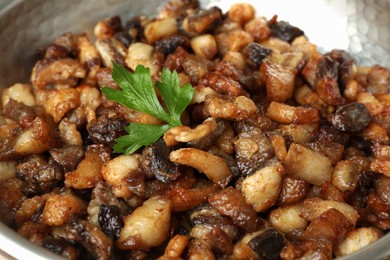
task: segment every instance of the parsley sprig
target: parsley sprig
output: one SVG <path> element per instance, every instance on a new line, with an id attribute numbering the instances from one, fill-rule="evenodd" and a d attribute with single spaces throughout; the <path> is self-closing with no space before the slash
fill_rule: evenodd
<path id="1" fill-rule="evenodd" d="M 141 147 L 155 142 L 167 131 L 171 128 L 182 125 L 180 118 L 182 112 L 186 109 L 192 98 L 194 90 L 190 84 L 180 87 L 178 75 L 176 71 L 172 72 L 165 68 L 162 69 L 161 82 L 156 82 L 156 87 L 160 93 L 167 109 L 165 110 L 157 97 L 150 74 L 150 69 L 141 65 L 137 66 L 134 73 L 130 73 L 127 69 L 117 64 L 113 63 L 112 78 L 123 90 L 117 90 L 107 87 L 101 89 L 108 99 L 115 101 L 132 109 L 149 114 L 167 123 L 163 125 L 154 125 L 134 123 L 130 123 L 126 128 L 128 135 L 122 136 L 116 139 L 116 143 L 113 150 L 117 153 L 131 154 Z"/>

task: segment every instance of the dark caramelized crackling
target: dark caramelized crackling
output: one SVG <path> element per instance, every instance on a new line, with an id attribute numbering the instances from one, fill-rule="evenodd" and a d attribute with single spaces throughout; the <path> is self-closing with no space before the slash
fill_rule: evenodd
<path id="1" fill-rule="evenodd" d="M 268 20 L 246 3 L 235 4 L 224 14 L 217 6 L 207 10 L 200 8 L 198 1 L 176 0 L 168 3 L 156 18 L 137 16 L 126 22 L 114 14 L 98 22 L 94 31 L 96 41 L 83 34 L 64 33 L 43 49 L 32 71 L 30 83 L 18 83 L 3 90 L 0 123 L 0 199 L 14 214 L 13 229 L 30 241 L 68 259 L 326 259 L 348 255 L 374 242 L 390 230 L 390 71 L 379 65 L 361 68 L 345 50 L 335 50 L 322 54 L 307 39 L 302 30 L 275 16 Z M 160 80 L 163 66 L 178 72 L 180 85 L 191 83 L 195 90 L 193 99 L 182 116 L 183 126 L 172 128 L 157 142 L 128 155 L 112 153 L 116 138 L 125 134 L 128 123 L 161 124 L 160 120 L 106 99 L 99 89 L 105 86 L 119 89 L 111 77 L 112 61 L 121 64 L 132 72 L 139 63 L 149 67 L 154 81 Z"/>

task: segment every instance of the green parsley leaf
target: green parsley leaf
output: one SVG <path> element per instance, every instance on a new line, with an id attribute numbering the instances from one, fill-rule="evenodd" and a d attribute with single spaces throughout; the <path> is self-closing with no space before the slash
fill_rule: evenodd
<path id="1" fill-rule="evenodd" d="M 155 142 L 170 128 L 169 125 L 151 125 L 145 124 L 131 123 L 125 128 L 129 135 L 122 136 L 116 139 L 116 143 L 114 146 L 114 152 L 119 153 L 132 154 L 141 147 L 145 145 L 148 145 Z"/>
<path id="2" fill-rule="evenodd" d="M 107 87 L 101 89 L 108 99 L 115 101 L 132 109 L 149 114 L 167 123 L 163 125 L 152 125 L 135 123 L 131 123 L 126 127 L 127 135 L 117 138 L 113 149 L 117 153 L 131 154 L 141 147 L 155 142 L 167 131 L 173 127 L 182 125 L 180 119 L 182 113 L 191 101 L 194 91 L 191 85 L 187 84 L 181 88 L 179 84 L 179 77 L 176 71 L 171 72 L 164 67 L 161 77 L 161 82 L 156 82 L 156 87 L 159 91 L 163 99 L 167 112 L 163 107 L 157 97 L 150 74 L 150 70 L 142 65 L 138 65 L 133 74 L 123 67 L 114 63 L 113 64 L 112 79 L 121 87 L 121 91 Z"/>
<path id="3" fill-rule="evenodd" d="M 170 118 L 169 114 L 165 112 L 165 111 L 158 100 L 150 74 L 150 69 L 141 65 L 137 66 L 133 75 L 128 70 L 121 66 L 113 63 L 112 79 L 123 89 L 121 91 L 106 87 L 102 88 L 102 92 L 106 95 L 108 99 L 113 100 L 126 106 L 132 109 L 146 113 L 164 121 L 168 122 Z"/>
<path id="4" fill-rule="evenodd" d="M 179 83 L 179 79 L 178 75 L 176 71 L 170 72 L 168 69 L 164 68 L 161 75 L 162 82 L 157 82 L 156 86 L 164 100 L 168 110 L 169 110 L 171 116 L 170 123 L 172 126 L 176 126 L 181 125 L 180 116 L 185 109 L 188 105 L 192 98 L 194 90 L 190 84 L 187 84 L 180 89 Z"/>

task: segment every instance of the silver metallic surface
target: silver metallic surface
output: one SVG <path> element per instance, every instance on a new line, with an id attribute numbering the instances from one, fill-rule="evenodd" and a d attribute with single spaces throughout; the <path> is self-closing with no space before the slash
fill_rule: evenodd
<path id="1" fill-rule="evenodd" d="M 32 66 L 32 56 L 35 50 L 43 47 L 57 36 L 67 31 L 75 33 L 88 31 L 91 36 L 93 25 L 100 19 L 106 16 L 116 14 L 121 16 L 124 21 L 137 14 L 151 15 L 155 14 L 164 1 L 148 0 L 38 0 L 0 0 L 0 89 L 7 87 L 16 82 L 27 82 Z M 276 13 L 280 20 L 285 20 L 304 30 L 310 41 L 316 44 L 322 52 L 328 51 L 335 48 L 348 50 L 357 61 L 358 65 L 370 65 L 379 64 L 390 68 L 390 0 L 240 0 L 201 0 L 203 6 L 208 7 L 214 5 L 218 5 L 226 12 L 233 2 L 248 2 L 256 7 L 258 16 L 270 18 Z M 59 257 L 33 245 L 26 240 L 21 238 L 4 224 L 0 222 L 0 248 L 17 259 L 55 259 Z M 390 253 L 390 233 L 383 238 L 363 250 L 342 259 L 379 259 Z M 0 220 L 7 213 L 2 211 L 0 206 Z"/>

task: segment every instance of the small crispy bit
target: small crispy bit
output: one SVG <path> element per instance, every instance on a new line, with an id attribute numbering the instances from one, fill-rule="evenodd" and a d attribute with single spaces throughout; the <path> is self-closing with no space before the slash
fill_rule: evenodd
<path id="1" fill-rule="evenodd" d="M 381 102 L 376 99 L 374 95 L 368 92 L 360 92 L 357 94 L 356 101 L 365 105 L 372 116 L 374 116 L 381 113 L 383 111 L 384 107 L 384 106 Z"/>
<path id="2" fill-rule="evenodd" d="M 318 123 L 313 123 L 311 124 L 297 124 L 279 125 L 279 129 L 281 130 L 283 135 L 292 138 L 293 143 L 301 144 L 305 145 L 314 141 L 320 129 Z"/>
<path id="3" fill-rule="evenodd" d="M 170 198 L 171 202 L 172 211 L 186 211 L 194 208 L 207 201 L 208 197 L 220 189 L 214 185 L 210 185 L 205 187 L 199 188 L 187 189 L 179 188 L 181 187 L 173 188 L 165 194 Z"/>
<path id="4" fill-rule="evenodd" d="M 102 165 L 101 170 L 102 179 L 112 186 L 112 190 L 115 195 L 120 198 L 130 198 L 133 193 L 140 193 L 144 188 L 144 179 L 141 173 L 142 172 L 141 161 L 141 156 L 138 154 L 128 155 L 122 155 L 117 157 L 112 160 L 107 161 Z"/>
<path id="5" fill-rule="evenodd" d="M 291 44 L 294 49 L 300 51 L 301 51 L 304 53 L 305 59 L 308 59 L 313 57 L 317 55 L 318 54 L 317 47 L 314 43 L 309 42 L 308 38 L 304 36 L 299 36 L 295 38 Z"/>
<path id="6" fill-rule="evenodd" d="M 232 242 L 227 233 L 221 227 L 217 226 L 214 227 L 209 225 L 204 225 L 198 224 L 193 227 L 190 234 L 193 238 L 197 239 L 210 246 L 212 249 L 225 254 L 231 254 L 233 247 Z"/>
<path id="7" fill-rule="evenodd" d="M 373 122 L 368 125 L 366 129 L 364 129 L 362 133 L 363 137 L 374 142 L 375 143 L 384 144 L 388 144 L 390 139 L 386 129 L 379 124 Z"/>
<path id="8" fill-rule="evenodd" d="M 31 85 L 27 84 L 16 83 L 3 91 L 2 94 L 1 99 L 3 108 L 6 105 L 10 99 L 12 99 L 18 102 L 20 102 L 28 106 L 32 106 L 35 105 L 35 97 L 32 93 Z"/>
<path id="9" fill-rule="evenodd" d="M 309 86 L 305 85 L 303 85 L 295 89 L 295 91 L 294 96 L 298 103 L 302 105 L 308 105 L 311 107 L 318 109 L 322 116 L 326 116 L 330 114 L 334 111 L 334 107 L 326 103 L 320 98 L 316 92 L 312 90 Z"/>
<path id="10" fill-rule="evenodd" d="M 190 40 L 186 37 L 182 35 L 174 34 L 175 35 L 168 36 L 160 40 L 156 41 L 155 46 L 156 52 L 158 52 L 164 55 L 164 57 L 168 56 L 169 54 L 174 53 L 176 49 L 180 47 L 184 48 L 188 48 L 190 44 Z M 187 76 L 188 75 L 182 74 L 183 75 Z"/>
<path id="11" fill-rule="evenodd" d="M 301 203 L 292 205 L 280 207 L 271 211 L 269 215 L 269 221 L 272 226 L 276 229 L 282 232 L 287 233 L 292 232 L 298 229 L 304 229 L 308 226 L 308 222 L 300 216 L 303 205 Z"/>
<path id="12" fill-rule="evenodd" d="M 233 30 L 233 31 L 221 33 L 216 35 L 215 37 L 217 44 L 219 53 L 223 55 L 230 51 L 241 51 L 245 46 L 254 41 L 254 37 L 249 33 L 244 31 L 238 30 Z"/>
<path id="13" fill-rule="evenodd" d="M 244 127 L 242 130 L 236 137 L 234 141 L 235 157 L 237 164 L 237 166 L 243 176 L 247 176 L 267 165 L 274 155 L 274 150 L 271 142 L 263 131 L 256 127 Z"/>
<path id="14" fill-rule="evenodd" d="M 317 66 L 315 86 L 316 91 L 322 100 L 331 105 L 335 106 L 339 106 L 345 104 L 345 99 L 341 96 L 340 91 L 337 80 L 338 67 L 338 63 L 329 56 L 323 56 L 320 60 Z"/>
<path id="15" fill-rule="evenodd" d="M 96 76 L 100 68 L 102 62 L 99 54 L 95 46 L 89 39 L 87 36 L 82 36 L 77 38 L 77 50 L 79 58 L 81 64 L 87 68 L 87 74 L 84 82 L 87 84 L 91 85 L 95 85 L 97 80 Z"/>
<path id="16" fill-rule="evenodd" d="M 193 188 L 197 181 L 193 172 L 192 169 L 187 169 L 184 173 L 175 180 L 169 183 L 164 183 L 160 181 L 156 180 L 149 181 L 145 183 L 145 192 L 144 196 L 147 198 L 153 197 L 151 196 L 155 195 L 160 195 L 164 194 L 170 190 L 172 190 L 176 188 L 180 188 L 187 189 Z"/>
<path id="17" fill-rule="evenodd" d="M 136 69 L 137 65 L 141 64 L 147 67 L 149 67 L 151 75 L 155 75 L 160 68 L 156 61 L 156 57 L 154 54 L 154 50 L 153 46 L 149 45 L 149 44 L 137 42 L 130 45 L 128 49 L 127 55 L 125 61 L 128 67 L 134 71 Z"/>
<path id="18" fill-rule="evenodd" d="M 18 226 L 25 222 L 34 218 L 34 214 L 35 214 L 41 210 L 45 205 L 46 200 L 47 196 L 45 195 L 43 196 L 35 196 L 31 198 L 25 200 L 21 203 L 20 207 L 17 212 L 16 210 L 15 216 L 15 220 Z"/>
<path id="19" fill-rule="evenodd" d="M 275 50 L 272 53 L 269 60 L 276 64 L 280 65 L 288 71 L 290 71 L 295 75 L 297 74 L 301 66 L 304 62 L 303 57 L 304 59 L 304 55 L 303 52 L 297 51 L 298 52 L 293 52 L 289 51 L 287 52 L 281 53 Z"/>
<path id="20" fill-rule="evenodd" d="M 210 60 L 217 54 L 217 44 L 213 35 L 209 34 L 205 34 L 205 35 L 198 36 L 191 39 L 191 47 L 194 51 L 196 55 L 203 57 Z"/>
<path id="21" fill-rule="evenodd" d="M 176 24 L 176 19 L 172 17 L 168 17 L 149 23 L 146 27 L 144 33 L 146 38 L 148 42 L 152 44 L 158 40 L 172 35 L 178 33 L 177 22 Z"/>
<path id="22" fill-rule="evenodd" d="M 111 16 L 113 17 L 108 17 L 104 19 L 99 21 L 95 26 L 94 31 L 94 35 L 99 39 L 112 38 L 117 33 L 123 30 L 122 28 L 121 19 L 119 16 Z"/>
<path id="23" fill-rule="evenodd" d="M 207 87 L 200 85 L 194 87 L 194 93 L 193 97 L 191 101 L 191 104 L 197 103 L 201 103 L 205 101 L 208 94 L 209 95 L 215 95 L 218 93 L 210 87 Z"/>
<path id="24" fill-rule="evenodd" d="M 343 96 L 347 98 L 348 100 L 352 101 L 356 101 L 358 92 L 359 90 L 359 83 L 355 80 L 350 80 L 346 85 L 346 86 L 344 90 Z"/>
<path id="25" fill-rule="evenodd" d="M 341 144 L 334 142 L 327 141 L 323 140 L 319 141 L 317 141 L 309 143 L 302 143 L 307 145 L 307 147 L 326 156 L 327 157 L 331 160 L 331 164 L 333 165 L 340 161 L 342 158 L 344 150 L 344 146 Z"/>
<path id="26" fill-rule="evenodd" d="M 19 179 L 14 177 L 0 182 L 0 188 L 2 192 L 0 194 L 0 201 L 8 208 L 14 211 L 15 211 L 20 208 L 21 203 L 26 199 L 25 195 L 23 194 L 21 189 L 22 187 L 22 181 Z"/>
<path id="27" fill-rule="evenodd" d="M 54 161 L 58 163 L 58 164 L 62 166 L 65 173 L 71 171 L 75 170 L 77 166 L 81 161 L 84 157 L 84 153 L 85 153 L 81 145 L 70 145 L 68 146 L 66 145 L 62 147 L 50 149 L 49 152 Z"/>
<path id="28" fill-rule="evenodd" d="M 101 103 L 101 95 L 100 91 L 96 88 L 88 85 L 81 85 L 76 89 L 79 91 L 80 95 L 80 105 L 84 110 L 85 108 L 87 123 L 88 123 L 94 119 L 96 119 L 96 114 L 95 112 Z"/>
<path id="29" fill-rule="evenodd" d="M 44 156 L 35 154 L 30 156 L 26 157 L 17 165 L 16 170 L 18 178 L 24 181 L 24 184 L 22 188 L 23 192 L 30 195 L 42 194 L 49 193 L 53 188 L 57 186 L 59 182 L 63 180 L 63 173 L 61 167 L 53 160 L 46 160 Z"/>
<path id="30" fill-rule="evenodd" d="M 259 17 L 251 20 L 247 22 L 244 26 L 244 30 L 254 36 L 254 40 L 257 42 L 261 42 L 269 37 L 269 36 L 271 32 L 268 26 L 266 19 L 263 17 Z"/>
<path id="31" fill-rule="evenodd" d="M 115 210 L 121 213 L 128 214 L 128 209 L 113 193 L 110 186 L 106 182 L 100 181 L 92 191 L 91 199 L 88 205 L 87 211 L 88 215 L 88 221 L 98 227 L 102 226 L 107 228 L 103 231 L 116 238 L 119 236 L 121 226 L 117 225 L 116 220 L 119 218 L 109 213 Z M 106 218 L 116 218 L 111 222 Z M 120 220 L 122 220 L 122 215 L 120 214 Z"/>
<path id="32" fill-rule="evenodd" d="M 223 75 L 217 72 L 212 72 L 205 74 L 198 82 L 199 85 L 201 85 L 212 88 L 212 89 L 221 94 L 236 97 L 244 95 L 246 95 L 246 93 L 242 86 L 237 81 Z"/>
<path id="33" fill-rule="evenodd" d="M 210 134 L 217 128 L 217 123 L 215 119 L 211 118 L 206 120 L 201 124 L 199 125 L 194 129 L 184 126 L 180 126 L 174 127 L 168 130 L 164 135 L 164 140 L 167 146 L 173 146 L 178 144 L 178 142 L 188 142 L 201 139 Z"/>
<path id="34" fill-rule="evenodd" d="M 116 242 L 116 246 L 121 249 L 132 250 L 146 250 L 160 245 L 167 237 L 169 232 L 171 211 L 170 202 L 166 197 L 154 197 L 144 202 L 143 205 L 138 208 L 124 219 L 125 225 L 122 230 L 119 238 Z"/>
<path id="35" fill-rule="evenodd" d="M 340 257 L 343 256 L 351 254 L 372 243 L 378 240 L 382 235 L 376 228 L 370 227 L 362 227 L 364 228 L 359 228 L 351 231 L 347 234 L 346 238 L 338 245 L 335 251 L 335 254 Z"/>
<path id="36" fill-rule="evenodd" d="M 213 118 L 219 118 L 235 120 L 239 120 L 246 119 L 250 117 L 256 113 L 257 108 L 252 100 L 244 96 L 238 96 L 232 101 L 217 97 L 211 97 L 206 98 L 205 104 L 205 108 L 208 112 Z"/>
<path id="37" fill-rule="evenodd" d="M 345 200 L 341 191 L 336 188 L 332 183 L 328 182 L 323 182 L 320 188 L 320 196 L 322 199 L 329 200 L 337 201 L 341 202 L 345 202 Z"/>
<path id="38" fill-rule="evenodd" d="M 301 145 L 297 144 L 292 144 L 289 149 L 284 163 L 286 169 L 286 173 L 291 176 L 297 178 L 301 178 L 310 183 L 316 185 L 321 185 L 325 181 L 330 181 L 333 169 L 330 160 L 326 157 L 320 154 Z"/>
<path id="39" fill-rule="evenodd" d="M 125 65 L 125 58 L 127 54 L 127 50 L 125 46 L 118 40 L 114 38 L 105 38 L 103 39 L 98 39 L 95 43 L 96 50 L 98 51 L 103 63 L 105 67 L 113 69 L 112 68 L 112 62 L 114 62 L 118 64 Z"/>
<path id="40" fill-rule="evenodd" d="M 292 50 L 292 48 L 291 44 L 276 37 L 270 37 L 261 42 L 262 45 L 269 48 L 273 50 L 273 51 L 276 50 L 281 53 L 283 53 L 288 52 Z"/>
<path id="41" fill-rule="evenodd" d="M 282 206 L 294 204 L 299 202 L 303 200 L 309 192 L 309 190 L 310 184 L 306 181 L 302 179 L 299 179 L 291 177 L 292 176 L 285 175 L 283 179 L 281 190 L 278 200 L 278 205 Z"/>
<path id="42" fill-rule="evenodd" d="M 99 181 L 103 178 L 101 173 L 101 169 L 104 163 L 110 160 L 110 154 L 105 146 L 101 145 L 91 145 L 86 148 L 85 158 L 80 162 L 75 171 L 65 173 L 65 187 L 72 187 L 76 189 L 81 189 L 92 188 L 96 186 Z"/>
<path id="43" fill-rule="evenodd" d="M 271 119 L 280 123 L 287 124 L 295 123 L 296 124 L 305 124 L 317 122 L 320 120 L 320 117 L 317 109 L 312 108 L 300 107 L 295 107 L 274 101 L 272 101 L 269 106 L 267 112 L 267 116 Z"/>
<path id="44" fill-rule="evenodd" d="M 269 166 L 261 169 L 257 171 L 252 175 L 244 179 L 242 183 L 242 192 L 244 196 L 247 203 L 253 206 L 256 212 L 260 212 L 264 211 L 274 205 L 277 200 L 282 184 L 282 176 L 284 173 L 284 169 L 280 164 L 275 166 Z"/>
<path id="45" fill-rule="evenodd" d="M 18 234 L 36 244 L 42 244 L 47 237 L 49 236 L 51 232 L 50 227 L 44 224 L 40 223 L 35 223 L 32 221 L 27 221 L 21 225 L 17 231 Z"/>
<path id="46" fill-rule="evenodd" d="M 228 51 L 223 57 L 222 61 L 218 63 L 217 68 L 217 70 L 225 76 L 229 77 L 235 80 L 239 80 L 243 75 L 242 74 L 246 67 L 246 61 L 245 57 L 242 53 L 234 51 Z"/>
<path id="47" fill-rule="evenodd" d="M 348 232 L 352 229 L 352 225 L 344 215 L 338 210 L 333 208 L 328 210 L 323 213 L 316 219 L 312 221 L 305 231 L 304 236 L 310 239 L 314 239 L 325 238 L 337 244 L 343 240 L 346 236 Z"/>
<path id="48" fill-rule="evenodd" d="M 150 144 L 145 147 L 143 151 L 142 164 L 142 168 L 144 172 L 148 176 L 154 176 L 158 180 L 164 183 L 170 183 L 175 180 L 179 178 L 181 174 L 178 169 L 178 165 L 172 163 L 169 159 L 169 155 L 172 150 L 170 147 L 166 146 L 164 142 L 158 140 L 158 142 Z"/>
<path id="49" fill-rule="evenodd" d="M 386 175 L 382 175 L 378 177 L 378 178 L 375 182 L 375 188 L 378 195 L 385 203 L 390 204 L 390 177 L 384 176 Z"/>
<path id="50" fill-rule="evenodd" d="M 203 9 L 199 9 L 198 11 L 190 13 L 181 23 L 181 29 L 184 33 L 188 35 L 193 36 L 206 33 L 207 31 L 211 31 L 213 29 L 221 22 L 222 18 L 222 12 L 220 8 L 216 7 L 213 7 L 207 10 Z"/>
<path id="51" fill-rule="evenodd" d="M 270 139 L 275 152 L 276 157 L 282 162 L 284 162 L 285 158 L 286 158 L 287 154 L 286 142 L 284 137 L 280 135 L 272 135 L 268 138 Z"/>
<path id="52" fill-rule="evenodd" d="M 259 231 L 261 232 L 256 232 L 257 234 L 248 241 L 248 245 L 256 254 L 262 258 L 267 259 L 273 259 L 278 258 L 283 247 L 284 243 L 283 236 L 279 232 L 272 228 L 267 228 L 264 230 Z"/>
<path id="53" fill-rule="evenodd" d="M 10 179 L 14 177 L 15 177 L 16 171 L 16 161 L 0 161 L 0 182 L 6 180 Z"/>
<path id="54" fill-rule="evenodd" d="M 46 87 L 50 84 L 59 84 L 64 85 L 75 86 L 77 82 L 76 79 L 79 78 L 85 78 L 86 74 L 85 68 L 77 61 L 69 58 L 57 60 L 44 60 L 38 61 L 34 68 L 31 76 L 31 80 L 34 88 L 38 89 L 42 89 Z"/>
<path id="55" fill-rule="evenodd" d="M 372 147 L 373 156 L 376 158 L 381 158 L 390 159 L 390 146 L 388 145 L 376 145 Z"/>
<path id="56" fill-rule="evenodd" d="M 358 183 L 358 167 L 356 163 L 352 160 L 340 160 L 335 166 L 332 176 L 332 183 L 336 188 L 342 192 L 347 191 L 353 191 L 356 187 Z"/>
<path id="57" fill-rule="evenodd" d="M 128 175 L 133 173 L 141 168 L 140 161 L 140 155 L 135 154 L 133 155 L 122 155 L 115 158 L 106 162 L 102 166 L 101 171 L 103 179 L 109 184 L 113 186 L 121 183 Z"/>
<path id="58" fill-rule="evenodd" d="M 315 197 L 315 198 L 304 199 L 304 205 L 302 209 L 301 216 L 307 220 L 312 221 L 319 218 L 322 214 L 328 210 L 333 208 L 344 214 L 344 215 L 352 225 L 355 225 L 357 220 L 358 220 L 359 216 L 358 212 L 351 206 L 346 203 L 328 200 L 323 200 L 319 198 Z"/>
<path id="59" fill-rule="evenodd" d="M 188 246 L 188 259 L 191 260 L 205 259 L 206 260 L 214 260 L 216 259 L 214 254 L 210 247 L 206 244 L 201 241 L 194 239 L 195 240 L 191 240 Z"/>
<path id="60" fill-rule="evenodd" d="M 228 216 L 232 219 L 233 223 L 243 228 L 249 232 L 255 231 L 257 228 L 257 218 L 256 213 L 250 205 L 246 204 L 244 196 L 240 192 L 236 190 L 232 187 L 228 187 L 223 190 L 218 192 L 211 196 L 208 200 L 211 206 L 217 210 L 220 214 Z"/>
<path id="61" fill-rule="evenodd" d="M 202 172 L 216 184 L 221 187 L 226 187 L 233 176 L 231 170 L 223 159 L 219 157 L 203 151 L 197 149 L 191 148 L 183 148 L 171 152 L 170 159 L 172 162 L 193 167 L 201 172 Z M 207 161 L 207 164 L 203 163 Z"/>
<path id="62" fill-rule="evenodd" d="M 262 63 L 260 70 L 262 74 L 265 79 L 265 83 L 267 92 L 267 96 L 270 101 L 284 102 L 285 101 L 292 97 L 294 88 L 294 81 L 295 77 L 291 70 L 287 69 L 281 65 L 277 64 L 267 61 Z"/>
<path id="63" fill-rule="evenodd" d="M 230 126 L 228 126 L 226 130 L 218 137 L 216 141 L 216 145 L 225 152 L 229 154 L 232 154 L 234 151 L 234 146 L 233 142 L 234 134 L 233 128 Z"/>
<path id="64" fill-rule="evenodd" d="M 14 120 L 19 123 L 22 127 L 27 127 L 31 126 L 32 122 L 36 117 L 36 113 L 34 111 L 33 107 L 28 106 L 21 102 L 15 101 L 14 99 L 10 99 L 4 107 L 2 111 L 2 114 L 8 118 Z"/>
<path id="65" fill-rule="evenodd" d="M 60 226 L 64 224 L 75 214 L 80 214 L 86 211 L 86 206 L 80 199 L 75 196 L 71 194 L 66 194 L 62 195 L 56 194 L 48 195 L 42 215 L 42 219 L 44 223 L 50 226 Z"/>
<path id="66" fill-rule="evenodd" d="M 178 57 L 180 65 L 184 71 L 190 78 L 192 84 L 202 85 L 213 88 L 212 84 L 209 84 L 206 80 L 201 81 L 202 78 L 209 74 L 209 70 L 213 70 L 214 66 L 215 66 L 212 62 L 205 58 L 198 56 L 186 53 L 181 53 L 184 52 L 182 48 L 177 48 L 176 53 L 181 56 Z"/>
<path id="67" fill-rule="evenodd" d="M 373 160 L 370 165 L 370 170 L 380 173 L 388 177 L 390 177 L 390 160 L 388 159 L 379 159 L 377 158 Z"/>
<path id="68" fill-rule="evenodd" d="M 242 50 L 242 54 L 244 55 L 245 59 L 249 66 L 258 69 L 262 64 L 268 62 L 266 61 L 262 62 L 266 57 L 272 53 L 272 50 L 264 47 L 260 44 L 254 42 L 249 44 Z M 268 64 L 271 66 L 265 66 L 265 72 L 266 72 L 264 76 L 270 76 L 268 68 L 269 68 L 273 65 L 272 64 Z M 272 79 L 268 82 L 269 84 L 271 80 L 272 82 Z"/>
<path id="69" fill-rule="evenodd" d="M 92 224 L 85 220 L 80 220 L 72 219 L 65 227 L 65 231 L 67 239 L 79 242 L 96 258 L 103 259 L 112 259 L 113 243 L 97 226 Z"/>
<path id="70" fill-rule="evenodd" d="M 164 255 L 164 256 L 169 257 L 180 257 L 188 244 L 189 240 L 188 236 L 180 235 L 175 235 L 169 242 L 165 250 Z"/>
<path id="71" fill-rule="evenodd" d="M 47 151 L 52 148 L 60 146 L 61 141 L 56 130 L 51 122 L 46 118 L 40 117 L 36 117 L 33 121 L 30 127 L 24 129 L 22 133 L 17 137 L 15 145 L 15 153 L 22 155 L 38 154 Z"/>
<path id="72" fill-rule="evenodd" d="M 68 119 L 64 118 L 59 124 L 58 126 L 60 134 L 60 137 L 63 143 L 67 145 L 80 145 L 80 147 L 83 143 L 83 141 L 80 133 L 77 129 L 77 125 L 75 123 L 71 123 Z"/>
<path id="73" fill-rule="evenodd" d="M 80 94 L 76 89 L 72 88 L 65 88 L 67 89 L 55 90 L 50 90 L 47 92 L 47 96 L 44 104 L 40 104 L 44 106 L 46 112 L 51 115 L 56 123 L 60 121 L 64 117 L 66 113 L 79 106 L 80 102 Z"/>
<path id="74" fill-rule="evenodd" d="M 233 21 L 237 22 L 242 25 L 254 18 L 255 12 L 254 8 L 252 5 L 245 3 L 237 3 L 239 4 L 234 4 L 230 7 L 229 14 L 229 18 Z"/>

